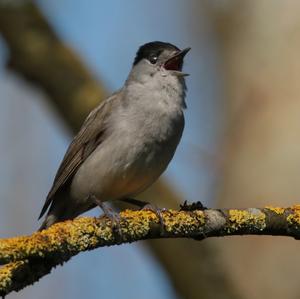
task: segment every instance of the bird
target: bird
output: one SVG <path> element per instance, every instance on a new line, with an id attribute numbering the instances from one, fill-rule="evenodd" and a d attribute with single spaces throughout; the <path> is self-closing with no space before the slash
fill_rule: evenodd
<path id="1" fill-rule="evenodd" d="M 102 208 L 107 213 L 104 203 L 116 200 L 125 201 L 137 204 L 141 201 L 133 198 L 152 185 L 165 170 L 173 157 L 182 135 L 184 127 L 184 110 L 186 106 L 185 98 L 187 89 L 185 79 L 188 74 L 182 72 L 184 58 L 191 48 L 180 49 L 169 42 L 153 41 L 140 46 L 136 54 L 132 67 L 123 87 L 101 102 L 97 107 L 93 109 L 83 123 L 81 128 L 70 144 L 59 167 L 40 214 L 39 219 L 46 215 L 39 230 L 45 229 L 57 222 L 72 219 L 97 206 Z"/>

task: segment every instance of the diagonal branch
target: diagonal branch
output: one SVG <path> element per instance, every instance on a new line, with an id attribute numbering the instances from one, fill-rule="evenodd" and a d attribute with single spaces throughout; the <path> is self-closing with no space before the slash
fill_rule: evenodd
<path id="1" fill-rule="evenodd" d="M 159 238 L 191 238 L 200 240 L 212 237 L 239 235 L 273 235 L 288 236 L 300 239 L 300 204 L 289 208 L 278 208 L 268 207 L 260 209 L 256 208 L 236 210 L 238 209 L 221 210 L 215 209 L 184 211 L 166 210 L 162 212 L 164 226 L 160 225 L 158 216 L 151 211 L 135 211 L 127 210 L 120 213 L 120 235 L 111 226 L 111 220 L 105 217 L 97 218 L 78 218 L 72 221 L 61 222 L 41 232 L 37 232 L 32 235 L 0 240 L 0 264 L 10 263 L 0 269 L 0 295 L 4 296 L 13 290 L 17 291 L 28 285 L 33 283 L 50 272 L 52 268 L 67 261 L 73 256 L 81 252 L 101 247 L 129 243 L 140 240 Z"/>
<path id="2" fill-rule="evenodd" d="M 76 132 L 81 125 L 82 121 L 86 116 L 105 96 L 105 92 L 99 81 L 95 80 L 90 72 L 84 65 L 74 51 L 64 44 L 50 26 L 36 5 L 30 1 L 10 1 L 0 1 L 0 32 L 5 41 L 9 51 L 9 61 L 8 66 L 36 85 L 42 88 L 51 99 L 52 103 L 56 106 L 57 110 Z"/>

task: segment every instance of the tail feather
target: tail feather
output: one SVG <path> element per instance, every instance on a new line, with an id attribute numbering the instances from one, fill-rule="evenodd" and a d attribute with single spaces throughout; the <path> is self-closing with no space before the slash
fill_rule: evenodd
<path id="1" fill-rule="evenodd" d="M 89 205 L 76 205 L 76 202 L 73 202 L 66 194 L 60 193 L 62 194 L 57 194 L 57 195 L 52 202 L 48 212 L 46 215 L 45 219 L 39 229 L 39 231 L 49 228 L 52 225 L 58 222 L 73 219 L 79 215 L 95 207 L 95 206 L 94 202 Z"/>
<path id="2" fill-rule="evenodd" d="M 38 231 L 49 228 L 52 225 L 57 222 L 72 218 L 73 218 L 68 211 L 69 209 L 70 211 L 70 203 L 68 202 L 68 198 L 66 193 L 65 192 L 61 192 L 57 194 L 56 194 L 54 198 L 53 198 L 49 209 L 41 226 Z"/>
<path id="3" fill-rule="evenodd" d="M 42 224 L 38 230 L 39 231 L 41 231 L 48 228 L 55 223 L 59 221 L 58 217 L 53 214 L 48 214 Z"/>

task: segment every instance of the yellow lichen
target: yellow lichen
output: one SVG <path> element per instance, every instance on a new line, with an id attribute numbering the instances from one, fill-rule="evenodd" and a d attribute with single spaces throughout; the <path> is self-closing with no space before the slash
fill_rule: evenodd
<path id="1" fill-rule="evenodd" d="M 56 263 L 57 256 L 61 256 L 61 263 L 69 259 L 69 257 L 82 251 L 92 249 L 96 247 L 108 245 L 118 244 L 119 240 L 116 238 L 122 238 L 122 242 L 138 240 L 146 237 L 151 231 L 154 225 L 160 225 L 160 220 L 158 216 L 155 212 L 149 210 L 135 211 L 126 210 L 120 213 L 120 236 L 114 229 L 114 223 L 110 220 L 104 217 L 98 218 L 89 218 L 83 217 L 68 221 L 58 223 L 43 231 L 34 233 L 32 236 L 11 238 L 0 240 L 0 259 L 2 263 L 14 261 L 0 268 L 0 296 L 10 291 L 11 287 L 14 283 L 14 277 L 20 273 L 26 273 L 27 269 L 30 264 L 28 258 L 33 257 L 51 257 L 55 257 Z M 199 227 L 205 224 L 205 215 L 203 211 L 190 211 L 192 212 L 168 210 L 161 212 L 163 222 L 165 230 L 175 235 L 183 235 L 187 233 L 195 233 L 199 232 Z M 40 275 L 33 274 L 33 281 L 38 279 Z M 46 268 L 45 274 L 49 272 Z M 28 282 L 32 282 L 30 277 Z"/>
<path id="2" fill-rule="evenodd" d="M 116 228 L 114 223 L 106 217 L 96 218 L 88 218 L 84 217 L 55 224 L 48 229 L 26 237 L 19 237 L 0 240 L 0 263 L 12 262 L 0 268 L 0 296 L 18 288 L 15 278 L 26 274 L 24 280 L 25 284 L 31 283 L 49 272 L 49 268 L 43 269 L 41 273 L 32 272 L 31 262 L 37 257 L 48 257 L 47 262 L 53 260 L 52 268 L 58 263 L 62 263 L 66 261 L 72 256 L 84 250 L 89 250 L 99 247 L 140 240 L 149 237 L 161 237 L 159 228 L 160 218 L 155 212 L 149 210 L 135 211 L 126 210 L 120 213 L 120 225 Z M 212 233 L 206 236 L 216 236 L 221 229 L 220 235 L 251 233 L 263 233 L 266 226 L 266 215 L 261 209 L 251 209 L 243 210 L 231 209 L 233 210 L 183 211 L 166 210 L 161 212 L 164 228 L 169 237 L 192 237 L 204 235 L 210 228 Z M 300 205 L 296 205 L 289 208 L 267 207 L 265 208 L 279 215 L 289 213 L 287 220 L 297 231 L 300 226 Z M 115 228 L 120 229 L 120 235 Z M 277 215 L 272 215 L 275 219 Z"/>
<path id="3" fill-rule="evenodd" d="M 258 229 L 262 230 L 266 227 L 265 218 L 266 218 L 265 214 L 261 212 L 257 213 L 250 212 L 249 210 L 238 210 L 232 209 L 228 212 L 229 214 L 230 228 L 234 230 L 240 229 L 241 228 L 245 226 L 252 226 L 254 225 L 256 229 Z"/>
<path id="4" fill-rule="evenodd" d="M 266 206 L 265 208 L 277 214 L 278 215 L 283 215 L 285 211 L 285 209 L 280 207 L 278 207 Z"/>
<path id="5" fill-rule="evenodd" d="M 27 265 L 28 262 L 26 261 L 18 261 L 16 262 L 10 263 L 0 268 L 0 292 L 9 288 L 12 283 L 12 279 L 15 271 L 19 271 L 22 267 Z"/>
<path id="6" fill-rule="evenodd" d="M 157 216 L 154 212 L 149 210 L 145 210 L 137 211 L 133 212 L 129 210 L 126 210 L 120 213 L 120 220 L 121 230 L 122 234 L 127 235 L 129 239 L 130 238 L 135 238 L 144 236 L 148 234 L 150 230 L 150 223 L 154 221 L 154 222 L 159 223 L 159 220 Z"/>
<path id="7" fill-rule="evenodd" d="M 173 232 L 174 234 L 183 232 L 186 233 L 190 232 L 199 228 L 199 224 L 201 226 L 205 224 L 205 216 L 203 211 L 198 210 L 191 212 L 193 213 L 189 213 L 182 211 L 178 212 L 173 210 L 169 210 L 163 213 L 165 216 L 164 218 L 164 222 L 165 228 L 167 232 Z"/>
<path id="8" fill-rule="evenodd" d="M 198 210 L 194 211 L 194 213 L 196 216 L 198 222 L 200 222 L 200 225 L 204 225 L 205 223 L 205 215 L 203 211 L 201 210 Z"/>
<path id="9" fill-rule="evenodd" d="M 300 225 L 300 205 L 295 205 L 291 207 L 292 214 L 291 212 L 291 214 L 287 216 L 287 219 L 288 223 L 292 224 L 296 224 Z"/>

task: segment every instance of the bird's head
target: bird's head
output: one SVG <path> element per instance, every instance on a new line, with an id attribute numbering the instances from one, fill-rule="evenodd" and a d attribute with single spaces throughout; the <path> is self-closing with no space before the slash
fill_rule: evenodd
<path id="1" fill-rule="evenodd" d="M 185 55 L 189 52 L 190 48 L 185 48 L 184 50 L 180 50 L 179 48 L 172 44 L 158 41 L 143 44 L 137 52 L 133 65 L 133 71 L 135 76 L 139 76 L 139 79 L 143 79 L 148 80 L 147 77 L 153 77 L 158 74 L 161 76 L 172 76 L 183 77 L 188 75 L 182 72 L 183 62 Z"/>

